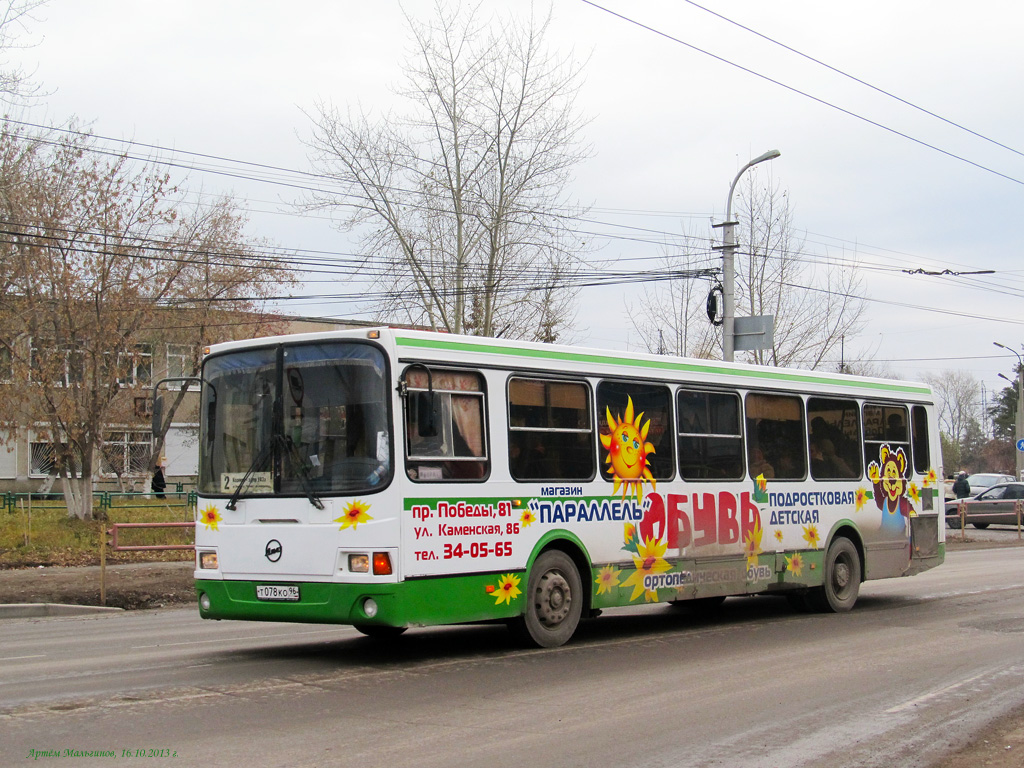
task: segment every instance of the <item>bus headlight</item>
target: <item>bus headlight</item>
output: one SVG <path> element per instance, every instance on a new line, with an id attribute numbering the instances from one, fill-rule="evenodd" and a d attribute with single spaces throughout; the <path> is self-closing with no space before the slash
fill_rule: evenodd
<path id="1" fill-rule="evenodd" d="M 216 551 L 201 551 L 198 553 L 199 563 L 199 568 L 207 570 L 218 570 L 218 556 Z"/>
<path id="2" fill-rule="evenodd" d="M 368 573 L 369 569 L 370 557 L 366 554 L 348 554 L 348 571 L 354 573 Z"/>
<path id="3" fill-rule="evenodd" d="M 209 597 L 207 593 L 204 592 L 199 595 L 199 602 L 200 608 L 204 611 L 208 611 L 211 606 L 211 602 Z"/>

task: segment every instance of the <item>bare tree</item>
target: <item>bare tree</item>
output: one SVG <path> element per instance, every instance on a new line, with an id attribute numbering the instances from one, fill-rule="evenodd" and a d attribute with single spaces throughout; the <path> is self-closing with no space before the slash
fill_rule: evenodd
<path id="1" fill-rule="evenodd" d="M 90 136 L 70 131 L 34 143 L 14 130 L 0 130 L 0 159 L 25 157 L 7 144 L 29 141 L 31 161 L 0 170 L 9 193 L 6 197 L 7 232 L 0 252 L 10 288 L 0 308 L 0 322 L 12 360 L 12 379 L 0 397 L 0 423 L 10 435 L 26 423 L 49 439 L 70 515 L 85 519 L 92 516 L 92 483 L 110 425 L 139 421 L 133 405 L 137 388 L 148 385 L 152 370 L 150 345 L 164 305 L 183 302 L 199 306 L 223 287 L 218 274 L 231 273 L 241 261 L 257 273 L 268 267 L 235 241 L 240 232 L 226 204 L 198 218 L 186 213 L 179 193 L 164 175 L 149 167 L 135 168 L 123 157 L 110 160 L 93 151 Z"/>
<path id="2" fill-rule="evenodd" d="M 713 270 L 708 265 L 707 242 L 684 231 L 680 243 L 671 249 L 673 253 L 662 258 L 659 271 L 669 279 L 652 279 L 644 284 L 638 307 L 632 308 L 629 314 L 632 324 L 642 340 L 648 352 L 702 358 L 710 358 L 721 349 L 720 330 L 711 323 L 707 315 L 707 300 L 709 291 L 714 285 Z"/>
<path id="3" fill-rule="evenodd" d="M 310 146 L 313 166 L 340 185 L 342 193 L 321 192 L 306 202 L 309 208 L 343 211 L 343 228 L 361 228 L 363 247 L 368 254 L 367 272 L 380 290 L 376 303 L 381 319 L 398 319 L 456 333 L 550 339 L 558 337 L 572 317 L 573 291 L 568 287 L 579 264 L 577 238 L 564 227 L 563 216 L 573 210 L 564 193 L 574 166 L 589 154 L 580 144 L 581 121 L 573 109 L 581 70 L 570 61 L 548 53 L 543 42 L 550 18 L 521 25 L 510 18 L 487 24 L 480 20 L 479 9 L 446 8 L 439 3 L 434 21 L 423 24 L 408 17 L 414 52 L 406 67 L 406 84 L 401 93 L 411 106 L 408 114 L 375 121 L 365 115 L 343 117 L 334 105 L 318 104 Z"/>
<path id="4" fill-rule="evenodd" d="M 980 420 L 982 415 L 980 383 L 968 371 L 948 370 L 925 377 L 925 382 L 930 385 L 938 401 L 939 428 L 943 436 L 944 465 L 948 467 L 958 466 L 971 460 L 978 451 L 978 446 L 981 441 Z"/>
<path id="5" fill-rule="evenodd" d="M 37 20 L 34 13 L 46 4 L 47 0 L 6 0 L 0 3 L 0 99 L 8 103 L 20 103 L 40 93 L 40 86 L 32 81 L 31 74 L 25 70 L 23 66 L 9 62 L 6 57 L 11 51 L 32 47 L 33 43 L 24 41 L 31 23 Z"/>
<path id="6" fill-rule="evenodd" d="M 774 343 L 772 348 L 739 354 L 748 362 L 779 366 L 799 366 L 815 369 L 836 358 L 843 340 L 852 338 L 859 329 L 863 310 L 862 289 L 855 269 L 807 258 L 794 229 L 788 195 L 774 186 L 758 187 L 757 172 L 746 175 L 735 214 L 739 220 L 735 294 L 737 316 L 773 315 L 774 319 Z M 711 325 L 705 306 L 710 285 L 707 281 L 708 247 L 699 238 L 684 232 L 680 254 L 665 258 L 664 269 L 691 267 L 678 278 L 646 287 L 638 312 L 631 313 L 634 326 L 644 338 L 649 351 L 656 351 L 656 342 L 673 353 L 698 357 L 720 356 L 723 342 L 720 329 Z"/>
<path id="7" fill-rule="evenodd" d="M 774 342 L 771 348 L 746 353 L 746 360 L 760 364 L 816 368 L 835 357 L 843 340 L 854 337 L 862 325 L 860 320 L 864 307 L 861 284 L 855 268 L 819 261 L 818 257 L 809 258 L 803 251 L 804 242 L 796 235 L 788 194 L 770 181 L 762 186 L 760 182 L 761 174 L 747 174 L 740 190 L 737 209 L 739 219 L 736 298 L 737 315 L 772 315 L 774 319 Z"/>

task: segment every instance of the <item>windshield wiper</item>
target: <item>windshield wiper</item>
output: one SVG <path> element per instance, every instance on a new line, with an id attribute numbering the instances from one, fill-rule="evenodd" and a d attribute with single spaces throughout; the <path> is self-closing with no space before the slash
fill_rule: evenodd
<path id="1" fill-rule="evenodd" d="M 284 450 L 284 456 L 288 461 L 289 467 L 293 469 L 294 474 L 299 478 L 302 487 L 310 503 L 319 510 L 324 510 L 324 504 L 316 493 L 308 476 L 309 469 L 311 465 L 299 452 L 295 443 L 290 437 L 278 436 Z"/>
<path id="2" fill-rule="evenodd" d="M 262 449 L 257 455 L 245 473 L 235 489 L 226 505 L 227 510 L 235 511 L 237 503 L 245 487 L 247 481 L 256 468 L 268 459 L 273 449 L 274 442 L 272 438 Z"/>

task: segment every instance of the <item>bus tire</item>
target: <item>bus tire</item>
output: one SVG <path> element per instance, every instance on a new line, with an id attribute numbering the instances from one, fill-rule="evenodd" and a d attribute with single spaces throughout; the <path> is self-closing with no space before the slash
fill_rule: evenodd
<path id="1" fill-rule="evenodd" d="M 988 528 L 990 524 L 988 523 L 980 523 L 974 522 L 976 523 L 972 523 L 972 524 L 976 529 L 983 530 Z"/>
<path id="2" fill-rule="evenodd" d="M 857 601 L 861 579 L 861 564 L 858 550 L 847 537 L 837 536 L 832 542 L 827 551 L 824 564 L 824 584 L 808 591 L 808 601 L 813 608 L 822 612 L 843 612 L 851 610 Z"/>
<path id="3" fill-rule="evenodd" d="M 566 643 L 574 634 L 581 616 L 584 600 L 582 583 L 574 561 L 566 554 L 558 550 L 548 550 L 538 557 L 530 573 L 527 589 L 524 595 L 525 609 L 524 614 L 511 621 L 509 627 L 516 639 L 525 644 L 546 648 L 557 647 Z"/>
<path id="4" fill-rule="evenodd" d="M 359 632 L 371 638 L 384 641 L 396 639 L 406 631 L 407 627 L 399 627 L 380 625 L 356 624 L 352 626 Z"/>

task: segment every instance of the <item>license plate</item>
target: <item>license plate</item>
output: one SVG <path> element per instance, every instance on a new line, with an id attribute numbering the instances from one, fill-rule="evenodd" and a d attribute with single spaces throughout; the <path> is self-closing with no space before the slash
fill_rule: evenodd
<path id="1" fill-rule="evenodd" d="M 300 598 L 299 587 L 296 585 L 258 585 L 256 588 L 256 596 L 258 600 L 271 601 L 298 601 Z"/>

